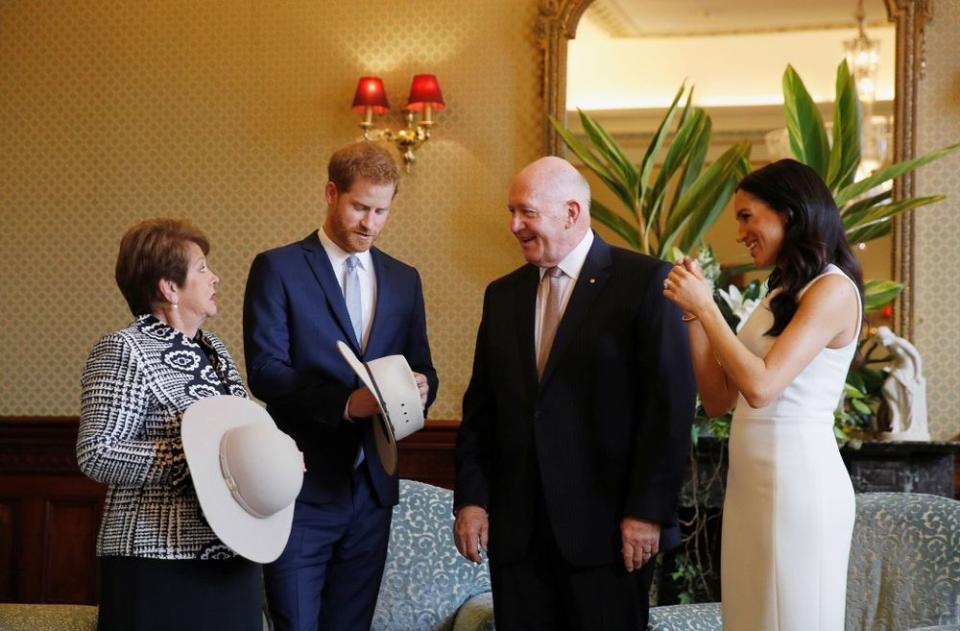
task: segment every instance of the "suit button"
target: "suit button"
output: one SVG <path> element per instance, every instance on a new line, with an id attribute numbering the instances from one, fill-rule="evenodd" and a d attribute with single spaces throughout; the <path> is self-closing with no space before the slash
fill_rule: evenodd
<path id="1" fill-rule="evenodd" d="M 539 419 L 542 415 L 541 411 L 539 410 L 535 410 L 533 416 L 534 420 L 535 420 Z"/>

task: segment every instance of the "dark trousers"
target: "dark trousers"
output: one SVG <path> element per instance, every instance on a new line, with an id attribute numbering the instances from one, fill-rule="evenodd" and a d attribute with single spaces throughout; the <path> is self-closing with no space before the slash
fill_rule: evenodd
<path id="1" fill-rule="evenodd" d="M 277 561 L 265 567 L 264 574 L 270 612 L 277 631 L 359 631 L 370 628 L 386 557 L 392 509 L 378 505 L 365 463 L 353 472 L 351 493 L 347 497 L 324 504 L 314 504 L 298 500 L 295 507 L 292 531 L 286 548 Z"/>
<path id="2" fill-rule="evenodd" d="M 168 631 L 172 629 L 184 631 L 221 631 L 225 629 L 240 631 L 262 631 L 262 586 L 260 565 L 239 557 L 227 560 L 170 560 L 129 557 L 104 557 L 100 559 L 102 590 L 98 619 L 98 631 Z"/>
<path id="3" fill-rule="evenodd" d="M 527 556 L 519 562 L 504 564 L 496 563 L 492 554 L 490 563 L 495 619 L 497 631 L 641 631 L 647 629 L 649 593 L 655 563 L 651 561 L 638 571 L 628 573 L 620 560 L 611 565 L 588 567 L 575 567 L 565 561 L 560 553 L 542 498 L 536 508 L 536 529 Z"/>

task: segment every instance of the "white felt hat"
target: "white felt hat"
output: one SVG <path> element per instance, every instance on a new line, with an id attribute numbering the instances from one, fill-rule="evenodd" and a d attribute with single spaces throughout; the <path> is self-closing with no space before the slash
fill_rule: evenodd
<path id="1" fill-rule="evenodd" d="M 258 563 L 271 563 L 282 553 L 290 533 L 295 501 L 303 481 L 303 457 L 292 438 L 278 429 L 265 409 L 251 401 L 240 397 L 221 395 L 204 398 L 191 405 L 184 413 L 181 430 L 183 448 L 199 502 L 207 521 L 219 539 L 240 555 Z"/>
<path id="2" fill-rule="evenodd" d="M 418 387 L 410 366 L 402 355 L 392 355 L 374 359 L 365 363 L 360 361 L 349 346 L 338 340 L 337 345 L 343 357 L 374 395 L 383 413 L 375 418 L 373 427 L 377 450 L 381 463 L 388 474 L 394 474 L 397 467 L 397 442 L 422 428 L 424 424 L 423 410 Z"/>

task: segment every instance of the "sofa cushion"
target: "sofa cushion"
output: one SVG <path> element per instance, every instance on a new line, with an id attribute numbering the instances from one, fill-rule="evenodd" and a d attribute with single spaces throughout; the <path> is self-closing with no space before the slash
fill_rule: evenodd
<path id="1" fill-rule="evenodd" d="M 960 502 L 939 496 L 904 493 L 866 493 L 857 495 L 857 512 L 848 571 L 846 625 L 847 630 L 881 631 L 960 622 Z"/>
<path id="2" fill-rule="evenodd" d="M 399 503 L 394 510 L 386 565 L 372 626 L 375 631 L 430 631 L 451 628 L 456 612 L 464 602 L 476 595 L 491 590 L 487 564 L 477 566 L 462 558 L 456 551 L 452 536 L 452 491 L 409 480 L 401 480 Z"/>
<path id="3" fill-rule="evenodd" d="M 654 607 L 650 609 L 650 615 L 648 631 L 720 631 L 722 626 L 720 603 L 700 603 L 695 604 Z"/>

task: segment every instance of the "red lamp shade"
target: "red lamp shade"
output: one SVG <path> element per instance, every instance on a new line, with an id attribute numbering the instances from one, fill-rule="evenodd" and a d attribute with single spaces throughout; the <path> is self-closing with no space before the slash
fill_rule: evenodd
<path id="1" fill-rule="evenodd" d="M 367 107 L 372 107 L 375 114 L 381 114 L 387 111 L 389 107 L 382 79 L 378 77 L 364 76 L 359 79 L 356 90 L 352 106 L 354 111 L 362 111 Z"/>
<path id="2" fill-rule="evenodd" d="M 435 75 L 429 74 L 420 74 L 414 76 L 408 101 L 408 109 L 421 112 L 426 104 L 431 105 L 434 111 L 439 111 L 443 109 L 445 105 L 438 81 Z"/>

